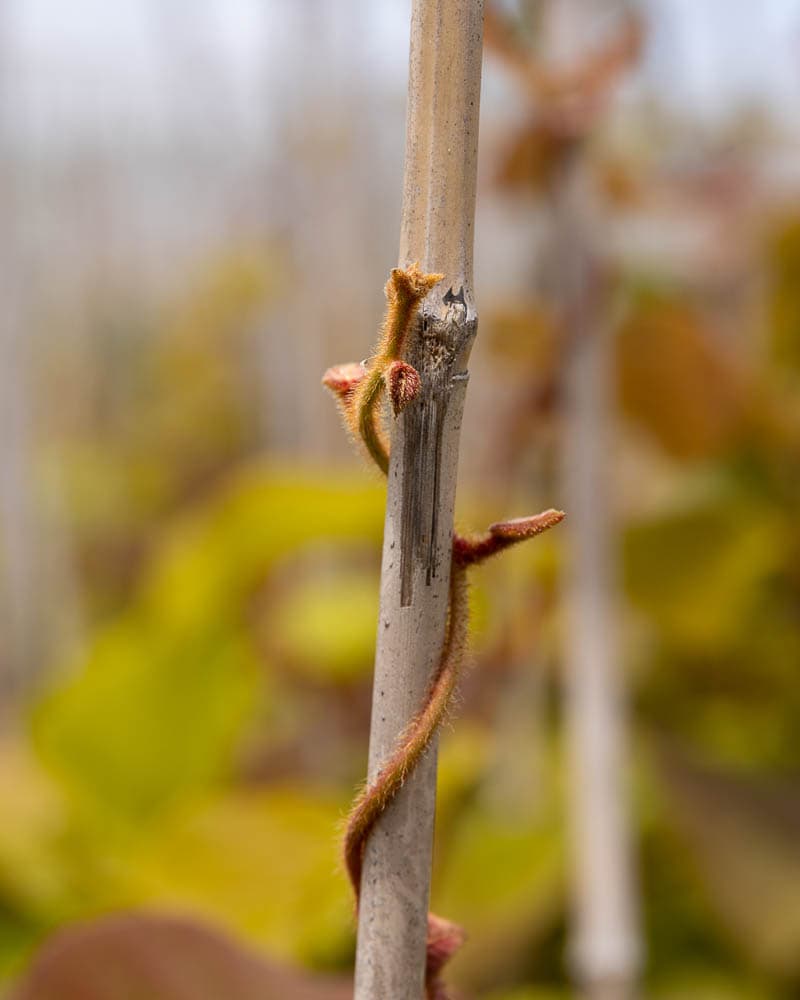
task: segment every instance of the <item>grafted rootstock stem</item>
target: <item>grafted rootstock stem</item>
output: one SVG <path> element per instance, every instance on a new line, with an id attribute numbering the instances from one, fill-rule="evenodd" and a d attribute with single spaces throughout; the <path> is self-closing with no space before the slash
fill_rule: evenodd
<path id="1" fill-rule="evenodd" d="M 450 705 L 464 659 L 469 621 L 468 568 L 518 542 L 534 536 L 562 520 L 563 513 L 551 510 L 536 516 L 499 522 L 477 537 L 454 535 L 449 563 L 448 609 L 445 640 L 429 674 L 427 688 L 407 726 L 399 728 L 389 752 L 381 754 L 378 768 L 371 769 L 369 781 L 357 797 L 348 820 L 344 846 L 345 863 L 359 904 L 362 898 L 366 849 L 381 817 L 393 806 L 401 789 L 421 764 Z M 380 404 L 386 388 L 396 417 L 416 400 L 423 382 L 415 368 L 397 356 L 404 348 L 406 336 L 427 292 L 441 280 L 441 275 L 423 275 L 415 263 L 408 270 L 394 269 L 386 287 L 388 307 L 379 345 L 368 368 L 356 364 L 340 365 L 328 370 L 322 381 L 338 396 L 347 426 L 361 438 L 374 462 L 383 470 L 390 468 Z M 444 1000 L 446 993 L 440 974 L 445 963 L 464 938 L 458 927 L 433 915 L 427 915 L 425 986 L 429 1000 Z M 423 965 L 420 961 L 418 989 L 413 981 L 405 983 L 405 993 L 397 993 L 382 970 L 370 967 L 370 984 L 361 990 L 357 979 L 355 996 L 419 996 Z M 390 534 L 391 522 L 387 516 L 388 552 L 396 548 Z M 379 637 L 392 623 L 383 619 Z M 380 708 L 381 689 L 373 706 Z M 417 846 L 412 843 L 407 848 L 413 852 Z M 397 387 L 398 373 L 403 385 Z"/>

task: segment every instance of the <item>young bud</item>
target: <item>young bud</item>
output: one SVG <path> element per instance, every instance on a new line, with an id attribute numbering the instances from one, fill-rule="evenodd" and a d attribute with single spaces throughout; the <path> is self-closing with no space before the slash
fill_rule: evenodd
<path id="1" fill-rule="evenodd" d="M 395 416 L 399 415 L 402 411 L 419 393 L 421 386 L 421 380 L 418 372 L 413 366 L 403 361 L 395 360 L 388 367 L 384 373 L 384 377 Z"/>

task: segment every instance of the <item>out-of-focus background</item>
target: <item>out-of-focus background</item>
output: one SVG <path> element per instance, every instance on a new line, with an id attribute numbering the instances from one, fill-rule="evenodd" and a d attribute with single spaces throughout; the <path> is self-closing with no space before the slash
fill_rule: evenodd
<path id="1" fill-rule="evenodd" d="M 351 899 L 337 860 L 337 827 L 365 770 L 383 504 L 383 486 L 351 450 L 319 378 L 328 364 L 365 357 L 382 314 L 384 277 L 397 258 L 410 3 L 361 0 L 3 0 L 0 28 L 0 980 L 28 999 L 344 996 L 354 948 Z M 588 0 L 491 1 L 484 72 L 475 277 L 481 317 L 462 440 L 459 522 L 474 526 L 556 505 L 571 513 L 565 525 L 483 570 L 475 584 L 471 672 L 442 741 L 433 906 L 469 932 L 451 976 L 465 996 L 495 1000 L 554 1000 L 610 970 L 656 1000 L 789 1000 L 800 990 L 800 0 L 644 0 L 628 7 Z"/>

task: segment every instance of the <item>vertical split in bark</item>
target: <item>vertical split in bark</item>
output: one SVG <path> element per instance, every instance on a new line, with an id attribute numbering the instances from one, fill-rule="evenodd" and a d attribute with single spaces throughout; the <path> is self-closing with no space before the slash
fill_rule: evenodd
<path id="1" fill-rule="evenodd" d="M 477 323 L 473 294 L 472 260 L 483 20 L 483 0 L 413 0 L 403 206 L 399 263 L 405 268 L 417 260 L 423 271 L 443 273 L 445 279 L 427 296 L 410 336 L 405 357 L 421 374 L 420 396 L 394 421 L 389 472 L 369 759 L 370 784 L 426 698 L 431 676 L 440 662 L 446 629 L 459 434 L 467 379 L 466 366 Z M 423 994 L 436 781 L 436 740 L 377 822 L 364 852 L 359 913 L 355 1000 L 418 1000 Z"/>

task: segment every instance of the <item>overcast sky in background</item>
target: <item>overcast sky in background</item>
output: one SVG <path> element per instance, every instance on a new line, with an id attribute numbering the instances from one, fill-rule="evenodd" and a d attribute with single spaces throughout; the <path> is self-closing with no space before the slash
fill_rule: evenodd
<path id="1" fill-rule="evenodd" d="M 271 101 L 299 75 L 325 72 L 352 62 L 349 54 L 357 24 L 357 48 L 366 60 L 353 71 L 402 89 L 406 68 L 409 0 L 338 2 L 331 0 L 71 0 L 6 0 L 4 51 L 15 117 L 25 132 L 46 141 L 48 134 L 94 128 L 115 119 L 121 129 L 146 128 L 164 120 L 165 108 L 175 103 L 188 76 L 208 92 L 188 96 L 226 108 L 246 128 L 269 121 Z M 800 105 L 800 0 L 648 0 L 652 25 L 642 78 L 666 101 L 705 117 L 744 103 L 765 102 L 789 122 Z"/>

